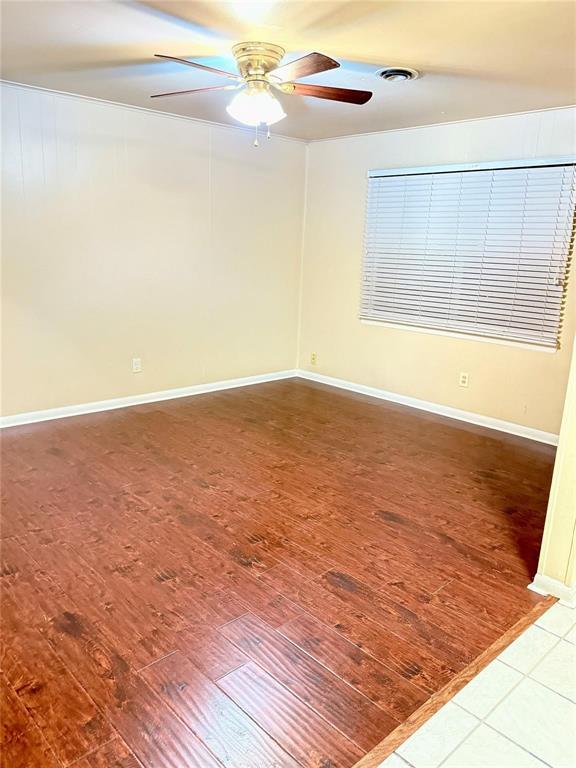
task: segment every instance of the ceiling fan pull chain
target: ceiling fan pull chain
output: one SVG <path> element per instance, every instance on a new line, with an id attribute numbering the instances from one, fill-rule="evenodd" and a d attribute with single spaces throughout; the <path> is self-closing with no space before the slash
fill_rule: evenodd
<path id="1" fill-rule="evenodd" d="M 258 147 L 259 146 L 258 133 L 258 125 L 256 125 L 255 128 L 255 137 L 253 145 L 254 147 Z"/>

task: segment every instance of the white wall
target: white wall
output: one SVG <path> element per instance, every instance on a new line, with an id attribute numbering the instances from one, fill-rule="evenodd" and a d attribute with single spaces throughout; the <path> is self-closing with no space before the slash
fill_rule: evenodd
<path id="1" fill-rule="evenodd" d="M 6 85 L 2 87 L 3 109 L 3 413 L 7 415 L 292 368 L 295 362 L 305 145 L 276 138 L 255 150 L 250 133 L 106 103 Z M 144 372 L 131 374 L 131 357 L 142 357 Z"/>
<path id="2" fill-rule="evenodd" d="M 367 171 L 371 169 L 576 155 L 575 109 L 556 110 L 315 142 L 309 146 L 299 367 L 405 395 L 555 433 L 559 430 L 576 320 L 576 280 L 569 289 L 567 314 L 560 352 L 548 353 L 511 346 L 364 324 L 358 320 Z M 459 371 L 470 373 L 469 389 L 458 387 Z M 317 353 L 317 366 L 311 365 L 311 353 Z"/>

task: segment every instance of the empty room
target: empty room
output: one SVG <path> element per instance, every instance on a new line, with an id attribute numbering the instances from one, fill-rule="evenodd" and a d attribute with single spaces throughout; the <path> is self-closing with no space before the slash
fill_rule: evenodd
<path id="1" fill-rule="evenodd" d="M 2 213 L 0 767 L 13 768 L 575 768 L 576 746 L 576 278 L 572 264 L 576 194 L 576 4 L 551 0 L 341 0 L 236 2 L 167 0 L 1 0 Z"/>

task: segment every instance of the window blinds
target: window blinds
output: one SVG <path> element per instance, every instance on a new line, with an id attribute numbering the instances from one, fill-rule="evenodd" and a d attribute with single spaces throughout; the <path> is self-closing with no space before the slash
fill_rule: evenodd
<path id="1" fill-rule="evenodd" d="M 549 165 L 545 166 L 423 172 L 371 172 L 368 187 L 361 312 L 363 318 L 526 342 L 551 347 L 557 346 L 561 326 L 574 220 L 574 165 Z"/>

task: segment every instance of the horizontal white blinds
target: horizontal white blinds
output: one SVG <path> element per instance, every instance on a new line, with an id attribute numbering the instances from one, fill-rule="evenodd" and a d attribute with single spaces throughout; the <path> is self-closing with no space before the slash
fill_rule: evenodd
<path id="1" fill-rule="evenodd" d="M 369 179 L 360 317 L 553 346 L 557 345 L 561 324 L 574 217 L 574 165 L 551 166 L 379 176 Z"/>

